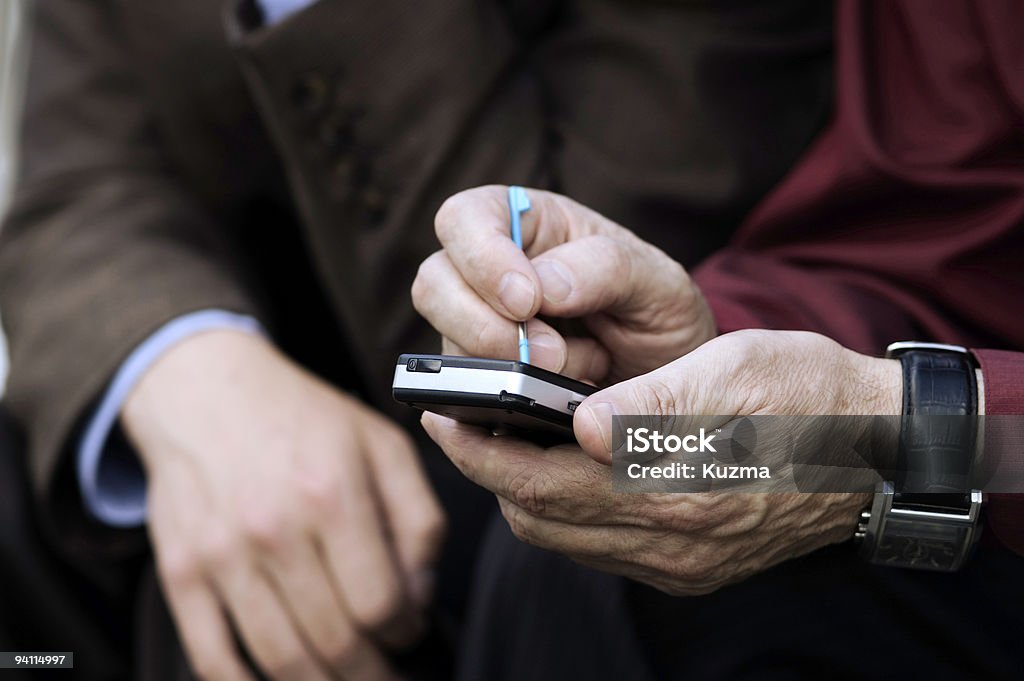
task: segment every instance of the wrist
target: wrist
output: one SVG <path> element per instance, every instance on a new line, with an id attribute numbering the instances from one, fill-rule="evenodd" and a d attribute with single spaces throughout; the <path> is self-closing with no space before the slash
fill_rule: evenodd
<path id="1" fill-rule="evenodd" d="M 209 417 L 213 409 L 228 402 L 228 391 L 236 387 L 256 367 L 281 356 L 270 342 L 262 336 L 233 329 L 212 329 L 184 339 L 177 343 L 151 364 L 125 398 L 120 415 L 120 420 L 126 434 L 144 463 L 149 466 L 148 456 L 159 448 L 154 445 L 181 438 L 185 421 L 200 413 Z"/>
<path id="2" fill-rule="evenodd" d="M 903 382 L 901 366 L 899 360 L 877 358 L 848 351 L 854 379 L 849 383 L 853 388 L 852 394 L 847 395 L 846 403 L 851 414 L 868 416 L 883 415 L 898 415 L 902 414 L 903 390 Z"/>

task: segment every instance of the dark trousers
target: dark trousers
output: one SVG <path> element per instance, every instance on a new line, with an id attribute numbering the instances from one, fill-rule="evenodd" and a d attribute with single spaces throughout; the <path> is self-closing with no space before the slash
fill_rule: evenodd
<path id="1" fill-rule="evenodd" d="M 497 516 L 489 529 L 478 566 L 460 652 L 459 681 L 661 680 L 711 681 L 745 679 L 1024 679 L 1024 558 L 1000 549 L 981 549 L 964 572 L 948 575 L 873 568 L 859 563 L 849 545 L 836 546 L 784 564 L 747 581 L 701 598 L 671 598 L 637 584 L 577 566 L 567 558 L 520 544 Z M 88 681 L 123 679 L 182 681 L 191 678 L 151 567 L 143 555 L 135 565 L 98 566 L 85 573 L 71 557 L 58 554 L 34 519 L 19 435 L 0 411 L 0 651 L 70 651 L 76 653 L 73 678 Z M 405 660 L 419 678 L 438 678 L 437 650 L 445 643 L 434 640 Z M 4 670 L 0 679 L 50 678 Z"/>
<path id="2" fill-rule="evenodd" d="M 727 681 L 773 679 L 1024 679 L 1024 558 L 1003 549 L 981 548 L 963 572 L 952 575 L 870 567 L 859 561 L 851 544 L 837 545 L 781 565 L 744 582 L 702 597 L 672 598 L 654 590 L 578 566 L 564 557 L 521 544 L 513 537 L 501 517 L 490 528 L 479 565 L 459 681 L 561 681 L 565 679 L 612 680 Z"/>
<path id="3" fill-rule="evenodd" d="M 79 681 L 187 681 L 193 679 L 157 580 L 149 552 L 141 547 L 136 558 L 115 560 L 104 564 L 92 555 L 85 561 L 82 556 L 61 553 L 62 542 L 53 541 L 53 531 L 40 525 L 29 486 L 22 437 L 9 416 L 0 408 L 0 652 L 74 652 L 75 670 L 67 675 Z M 409 681 L 431 681 L 450 678 L 451 659 L 458 623 L 450 612 L 436 618 L 437 623 L 415 649 L 394 657 L 393 662 Z M 57 672 L 0 670 L 0 681 L 54 678 Z M 470 547 L 460 547 L 449 561 L 468 555 L 467 563 L 473 562 Z M 441 590 L 457 591 L 453 585 Z"/>
<path id="4" fill-rule="evenodd" d="M 13 681 L 53 678 L 57 674 L 84 681 L 191 681 L 191 675 L 159 586 L 148 552 L 142 551 L 136 558 L 116 560 L 108 564 L 61 553 L 60 542 L 52 541 L 52 530 L 41 525 L 30 490 L 22 436 L 6 412 L 0 409 L 0 650 L 15 652 L 74 652 L 74 672 L 0 670 L 0 679 Z"/>

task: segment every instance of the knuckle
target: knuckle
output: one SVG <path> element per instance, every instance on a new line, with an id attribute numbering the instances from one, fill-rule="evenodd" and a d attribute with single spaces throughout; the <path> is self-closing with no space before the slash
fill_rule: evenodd
<path id="1" fill-rule="evenodd" d="M 214 651 L 203 651 L 195 653 L 190 660 L 190 666 L 194 675 L 202 681 L 219 681 L 229 678 L 227 665 L 223 659 L 222 654 Z"/>
<path id="2" fill-rule="evenodd" d="M 163 581 L 171 590 L 188 586 L 197 582 L 202 577 L 202 562 L 194 551 L 180 548 L 176 549 L 163 551 L 159 563 Z"/>
<path id="3" fill-rule="evenodd" d="M 248 544 L 258 549 L 269 552 L 274 552 L 280 549 L 286 540 L 287 534 L 283 516 L 271 505 L 252 504 L 241 514 L 240 525 L 240 534 Z"/>
<path id="4" fill-rule="evenodd" d="M 411 295 L 414 307 L 421 315 L 429 308 L 429 304 L 433 297 L 439 272 L 438 259 L 443 256 L 443 251 L 437 251 L 420 264 L 412 284 Z"/>
<path id="5" fill-rule="evenodd" d="M 505 504 L 502 509 L 502 513 L 508 524 L 511 532 L 517 539 L 527 544 L 535 545 L 536 539 L 531 520 L 528 514 L 520 508 L 510 504 Z"/>
<path id="6" fill-rule="evenodd" d="M 766 348 L 771 337 L 766 337 L 763 330 L 747 330 L 732 333 L 723 338 L 728 338 L 727 354 L 728 362 L 726 370 L 728 382 L 735 387 L 731 392 L 735 395 L 745 396 L 744 406 L 748 408 L 761 404 L 769 393 L 766 389 L 766 384 L 771 383 L 768 379 L 775 364 Z"/>
<path id="7" fill-rule="evenodd" d="M 211 571 L 220 571 L 234 562 L 239 555 L 239 539 L 226 525 L 218 524 L 208 529 L 198 543 L 202 563 Z"/>
<path id="8" fill-rule="evenodd" d="M 595 244 L 601 251 L 610 255 L 611 259 L 610 263 L 612 270 L 611 274 L 623 281 L 628 280 L 632 272 L 633 262 L 628 248 L 619 240 L 606 235 L 599 235 L 594 237 Z"/>
<path id="9" fill-rule="evenodd" d="M 393 427 L 388 423 L 374 431 L 375 444 L 374 451 L 386 452 L 389 456 L 389 461 L 399 461 L 405 465 L 415 465 L 418 456 L 416 444 L 406 432 Z"/>
<path id="10" fill-rule="evenodd" d="M 654 415 L 671 415 L 676 413 L 676 397 L 674 389 L 655 373 L 646 375 L 642 380 L 631 382 L 632 398 L 633 404 L 642 405 L 641 412 Z"/>
<path id="11" fill-rule="evenodd" d="M 716 511 L 716 502 L 710 501 L 711 497 L 701 495 L 694 495 L 682 505 L 673 504 L 666 506 L 658 505 L 654 513 L 655 522 L 662 527 L 681 533 L 702 533 L 714 527 L 720 519 Z"/>
<path id="12" fill-rule="evenodd" d="M 410 435 L 397 427 L 391 426 L 385 431 L 378 431 L 381 444 L 391 452 L 400 452 L 415 458 L 416 446 Z"/>
<path id="13" fill-rule="evenodd" d="M 763 332 L 758 330 L 741 330 L 722 337 L 728 344 L 728 354 L 732 361 L 734 373 L 744 374 L 759 364 L 762 354 L 761 349 L 761 341 L 763 337 Z"/>
<path id="14" fill-rule="evenodd" d="M 693 309 L 695 304 L 700 299 L 700 290 L 693 282 L 689 274 L 682 264 L 663 254 L 657 270 L 659 277 L 659 285 L 658 290 L 667 308 L 662 314 L 670 313 L 682 316 L 688 311 Z"/>
<path id="15" fill-rule="evenodd" d="M 459 207 L 463 199 L 461 192 L 447 198 L 442 204 L 435 215 L 434 223 L 435 233 L 442 244 L 446 242 L 453 229 L 453 224 L 459 211 Z"/>
<path id="16" fill-rule="evenodd" d="M 704 552 L 698 551 L 692 551 L 674 561 L 669 565 L 663 567 L 667 572 L 674 574 L 682 580 L 694 586 L 706 583 L 714 578 L 714 565 L 706 559 Z"/>
<path id="17" fill-rule="evenodd" d="M 513 475 L 507 486 L 510 500 L 517 506 L 534 515 L 543 515 L 546 509 L 551 488 L 551 480 L 549 475 L 542 471 L 536 472 L 522 470 Z"/>
<path id="18" fill-rule="evenodd" d="M 450 238 L 457 226 L 459 218 L 473 200 L 479 189 L 468 189 L 455 194 L 449 197 L 442 203 L 435 216 L 435 232 L 442 244 Z"/>
<path id="19" fill-rule="evenodd" d="M 713 526 L 713 515 L 704 508 L 698 505 L 693 505 L 664 519 L 664 526 L 681 533 L 692 534 L 699 534 L 705 532 Z"/>
<path id="20" fill-rule="evenodd" d="M 435 553 L 437 548 L 443 541 L 447 533 L 447 521 L 442 511 L 434 505 L 429 511 L 419 514 L 413 522 L 411 533 L 414 544 L 416 557 L 420 561 L 426 561 Z"/>
<path id="21" fill-rule="evenodd" d="M 647 503 L 638 505 L 636 511 L 639 521 L 653 529 L 660 530 L 669 530 L 677 532 L 686 532 L 685 523 L 683 519 L 683 510 L 670 504 L 652 503 L 649 498 Z"/>
<path id="22" fill-rule="evenodd" d="M 279 641 L 275 644 L 262 646 L 262 656 L 261 665 L 266 673 L 273 679 L 296 678 L 300 677 L 302 671 L 306 670 L 308 666 L 308 658 L 298 642 L 290 643 L 284 643 Z"/>
<path id="23" fill-rule="evenodd" d="M 587 238 L 589 242 L 589 248 L 594 252 L 603 255 L 597 260 L 608 270 L 602 274 L 607 281 L 622 282 L 628 282 L 632 280 L 633 268 L 633 262 L 627 246 L 620 240 L 607 235 L 594 235 Z M 602 308 L 620 303 L 635 292 L 620 285 L 610 287 L 604 292 L 600 301 Z"/>
<path id="24" fill-rule="evenodd" d="M 719 542 L 701 541 L 687 544 L 685 551 L 676 551 L 667 557 L 669 562 L 665 567 L 668 574 L 673 574 L 692 588 L 710 591 L 727 582 L 733 572 L 736 564 L 734 552 L 729 550 Z"/>
<path id="25" fill-rule="evenodd" d="M 364 589 L 356 602 L 352 604 L 354 618 L 364 630 L 375 632 L 384 629 L 400 615 L 403 603 L 403 594 L 397 584 L 381 584 L 375 588 Z"/>
<path id="26" fill-rule="evenodd" d="M 509 329 L 504 321 L 492 318 L 482 320 L 477 324 L 475 337 L 469 345 L 464 347 L 471 352 L 492 354 L 499 356 L 510 351 L 510 340 L 512 336 L 508 333 Z"/>
<path id="27" fill-rule="evenodd" d="M 295 482 L 297 496 L 315 517 L 321 517 L 325 514 L 331 514 L 337 510 L 341 497 L 341 484 L 339 472 L 331 468 L 331 470 L 320 471 L 314 475 L 305 475 L 298 478 Z"/>
<path id="28" fill-rule="evenodd" d="M 339 627 L 330 640 L 321 647 L 321 655 L 335 668 L 344 668 L 352 665 L 359 655 L 362 644 L 361 638 L 351 626 Z"/>
<path id="29" fill-rule="evenodd" d="M 685 529 L 685 531 L 692 533 L 702 533 L 714 528 L 719 521 L 719 516 L 715 511 L 713 505 L 701 504 L 695 504 L 687 508 L 686 512 L 678 515 L 678 521 Z"/>

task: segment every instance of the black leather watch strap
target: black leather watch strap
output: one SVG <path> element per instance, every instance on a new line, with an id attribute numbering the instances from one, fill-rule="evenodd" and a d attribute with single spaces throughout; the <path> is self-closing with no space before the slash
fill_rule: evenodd
<path id="1" fill-rule="evenodd" d="M 978 399 L 974 365 L 970 355 L 965 352 L 910 349 L 899 354 L 904 377 L 903 419 L 900 447 L 902 478 L 896 481 L 894 504 L 904 508 L 966 510 L 971 506 L 970 473 L 976 445 Z"/>
<path id="2" fill-rule="evenodd" d="M 971 470 L 976 450 L 978 397 L 974 363 L 965 348 L 940 344 L 904 341 L 889 345 L 886 356 L 900 358 L 904 375 L 904 414 L 901 426 L 899 451 L 901 476 L 894 480 L 884 480 L 878 484 L 870 510 L 863 511 L 854 537 L 860 541 L 860 554 L 875 565 L 952 572 L 960 569 L 969 558 L 980 534 L 982 491 L 971 488 Z"/>

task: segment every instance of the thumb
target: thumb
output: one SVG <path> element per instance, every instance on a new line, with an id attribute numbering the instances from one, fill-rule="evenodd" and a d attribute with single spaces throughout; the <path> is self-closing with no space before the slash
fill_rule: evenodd
<path id="1" fill-rule="evenodd" d="M 583 450 L 599 463 L 610 465 L 613 447 L 615 427 L 620 427 L 615 417 L 622 416 L 655 415 L 667 415 L 693 412 L 692 400 L 686 386 L 690 385 L 695 371 L 694 363 L 684 357 L 647 374 L 619 383 L 591 395 L 576 409 L 574 417 L 574 433 Z"/>
<path id="2" fill-rule="evenodd" d="M 743 356 L 745 347 L 751 344 L 746 334 L 731 334 L 711 340 L 685 356 L 648 373 L 614 385 L 591 395 L 576 409 L 574 417 L 574 432 L 577 440 L 586 453 L 600 463 L 611 464 L 617 416 L 732 416 L 741 409 L 742 395 L 729 387 L 736 384 L 737 357 Z"/>

